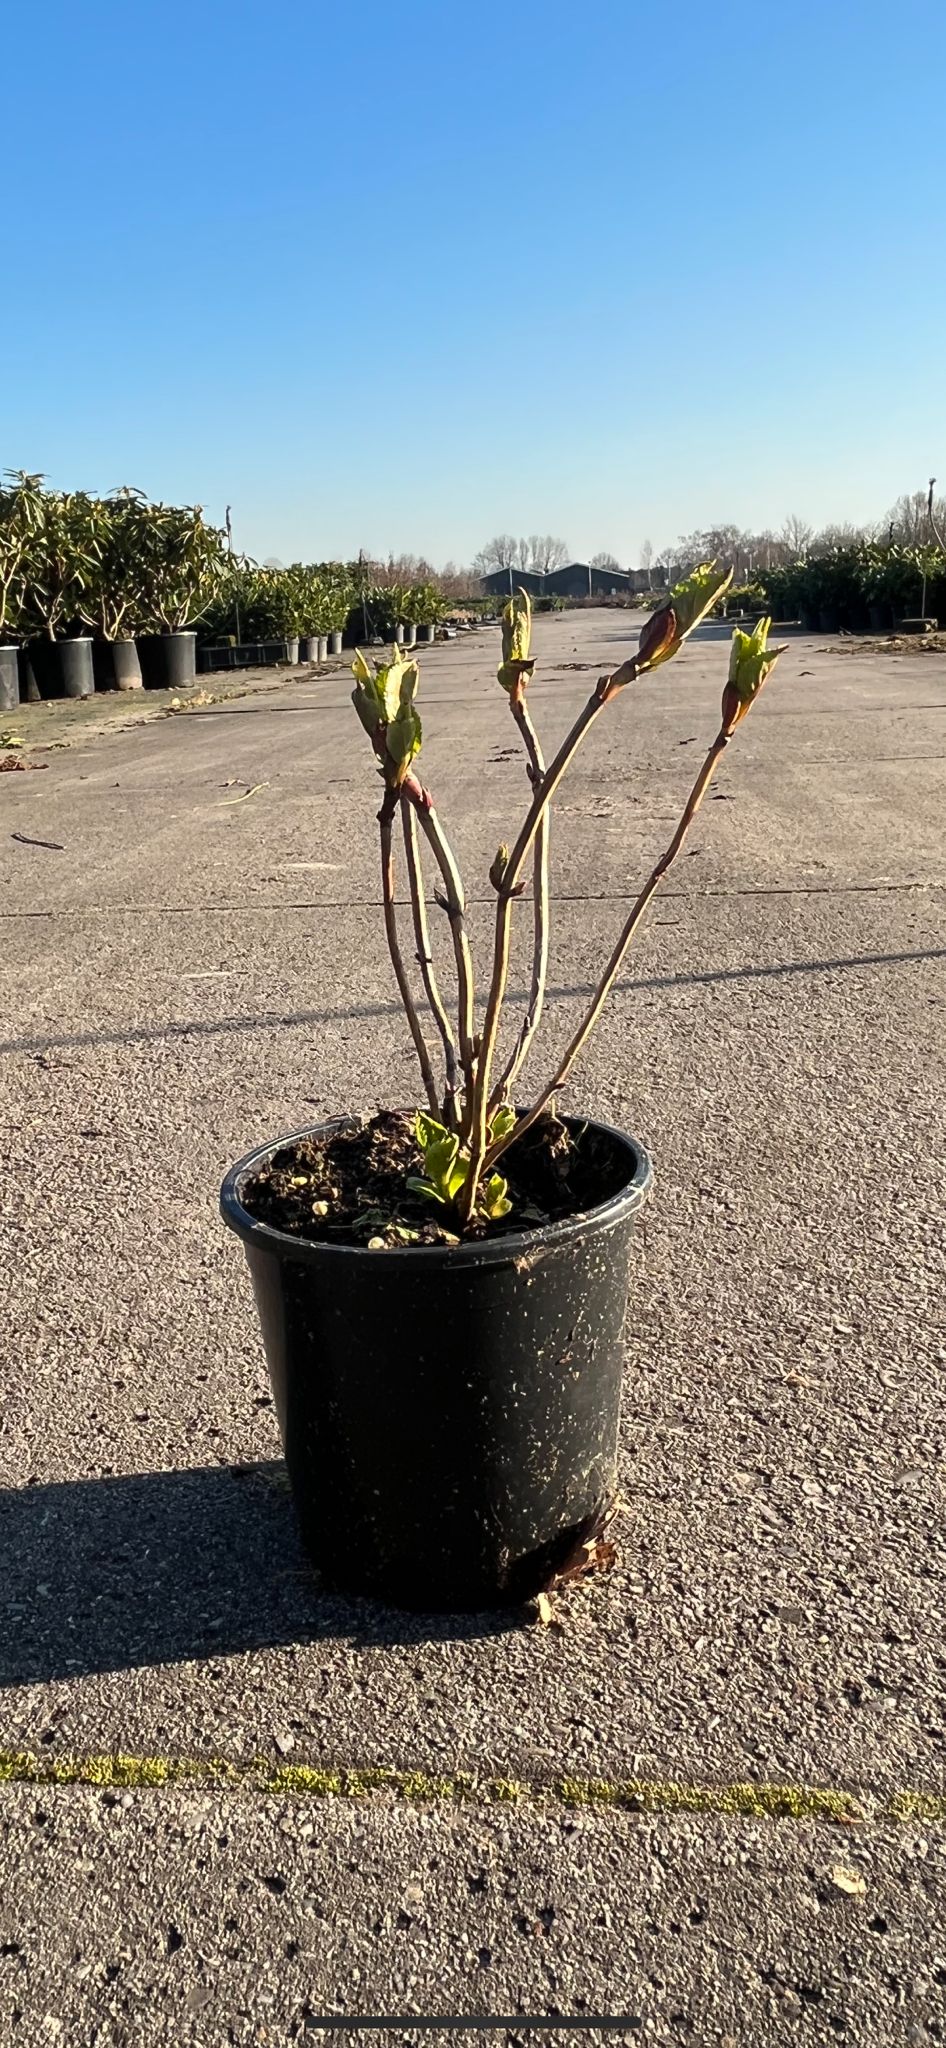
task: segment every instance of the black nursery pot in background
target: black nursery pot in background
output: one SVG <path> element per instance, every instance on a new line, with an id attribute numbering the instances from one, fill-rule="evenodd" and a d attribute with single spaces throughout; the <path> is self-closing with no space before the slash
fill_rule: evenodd
<path id="1" fill-rule="evenodd" d="M 92 695 L 94 690 L 94 674 L 91 638 L 86 635 L 64 639 L 56 644 L 63 693 L 67 698 L 81 699 Z"/>
<path id="2" fill-rule="evenodd" d="M 293 1138 L 263 1146 L 230 1170 L 220 1195 L 223 1219 L 244 1241 L 257 1302 L 293 1495 L 306 1548 L 329 1585 L 417 1610 L 460 1612 L 519 1604 L 539 1590 L 599 1521 L 614 1493 L 630 1239 L 653 1173 L 645 1150 L 617 1131 L 596 1125 L 597 1141 L 611 1141 L 614 1191 L 596 1208 L 538 1228 L 458 1245 L 383 1250 L 309 1242 L 278 1232 L 247 1213 L 240 1196 L 249 1179 Z M 568 1120 L 576 1136 L 588 1126 Z"/>
<path id="3" fill-rule="evenodd" d="M 192 631 L 142 635 L 137 643 L 144 686 L 151 688 L 180 688 L 189 686 L 196 678 L 196 633 Z"/>
<path id="4" fill-rule="evenodd" d="M 20 699 L 18 657 L 18 649 L 16 645 L 0 644 L 0 712 L 10 712 L 18 706 Z"/>

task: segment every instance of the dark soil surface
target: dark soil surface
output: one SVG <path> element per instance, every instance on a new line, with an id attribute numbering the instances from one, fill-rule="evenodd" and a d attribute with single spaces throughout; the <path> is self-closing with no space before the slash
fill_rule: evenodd
<path id="1" fill-rule="evenodd" d="M 424 1170 L 409 1113 L 381 1112 L 369 1121 L 305 1139 L 284 1148 L 244 1186 L 241 1199 L 248 1213 L 279 1231 L 315 1241 L 384 1247 L 459 1242 L 450 1215 L 407 1186 L 408 1179 Z M 503 1157 L 501 1169 L 507 1179 L 512 1210 L 501 1222 L 478 1226 L 468 1234 L 493 1237 L 506 1235 L 589 1210 L 613 1197 L 627 1181 L 626 1158 L 594 1124 L 572 1130 L 552 1116 L 543 1118 Z"/>

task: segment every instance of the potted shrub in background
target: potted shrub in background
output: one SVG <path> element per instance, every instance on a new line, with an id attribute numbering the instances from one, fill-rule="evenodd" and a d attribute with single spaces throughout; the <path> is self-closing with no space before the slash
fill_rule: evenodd
<path id="1" fill-rule="evenodd" d="M 443 609 L 443 600 L 435 585 L 428 583 L 416 586 L 411 593 L 411 615 L 417 629 L 417 640 L 427 643 L 433 642 L 437 623 Z"/>
<path id="2" fill-rule="evenodd" d="M 260 1146 L 228 1173 L 221 1195 L 222 1216 L 243 1240 L 256 1293 L 291 1482 L 305 1542 L 330 1584 L 407 1606 L 458 1611 L 519 1602 L 594 1553 L 614 1490 L 629 1245 L 635 1218 L 651 1181 L 650 1161 L 636 1140 L 601 1124 L 555 1114 L 554 1105 L 600 1013 L 651 898 L 684 842 L 723 754 L 782 650 L 768 648 L 769 620 L 734 636 L 718 727 L 666 850 L 631 906 L 583 1019 L 529 1108 L 517 1110 L 518 1078 L 541 1019 L 548 957 L 550 807 L 570 763 L 594 725 L 644 676 L 672 658 L 730 581 L 707 566 L 678 586 L 644 625 L 636 655 L 599 681 L 548 765 L 529 710 L 531 607 L 522 591 L 505 607 L 500 683 L 522 743 L 530 797 L 517 836 L 497 850 L 488 874 L 497 897 L 492 960 L 483 1014 L 478 1018 L 462 881 L 432 795 L 419 776 L 418 665 L 399 656 L 377 666 L 356 655 L 354 702 L 380 771 L 379 850 L 384 924 L 393 970 L 422 1074 L 424 1105 L 415 1117 L 393 1109 L 364 1122 L 347 1117 Z M 534 959 L 525 1016 L 501 1045 L 512 916 L 530 876 Z M 432 863 L 449 931 L 457 998 L 454 1015 L 442 995 L 428 928 L 423 856 Z M 414 977 L 402 946 L 396 898 L 396 836 L 404 846 Z M 441 1058 L 438 1073 L 414 988 L 418 977 Z"/>
<path id="3" fill-rule="evenodd" d="M 140 507 L 140 562 L 142 606 L 150 630 L 140 636 L 139 645 L 144 683 L 151 687 L 186 687 L 196 675 L 196 624 L 206 611 L 227 574 L 228 560 L 223 532 L 205 522 L 201 506 L 176 507 L 151 502 Z"/>
<path id="4" fill-rule="evenodd" d="M 26 584 L 26 568 L 36 516 L 32 501 L 32 492 L 23 488 L 24 484 L 38 487 L 42 480 L 8 471 L 9 487 L 0 489 L 0 711 L 12 711 L 19 702 L 19 654 L 18 637 L 21 630 Z"/>
<path id="5" fill-rule="evenodd" d="M 323 599 L 322 585 L 317 571 L 312 567 L 300 563 L 292 566 L 290 573 L 294 578 L 298 592 L 299 658 L 301 662 L 317 662 L 320 657 L 321 622 Z"/>
<path id="6" fill-rule="evenodd" d="M 102 686 L 127 692 L 142 687 L 142 672 L 134 634 L 143 622 L 141 531 L 147 507 L 143 494 L 131 487 L 121 487 L 105 500 L 88 498 L 84 511 L 84 543 L 89 565 L 81 605 L 81 616 L 96 635 L 92 659 L 99 652 Z"/>
<path id="7" fill-rule="evenodd" d="M 342 651 L 344 630 L 350 613 L 354 595 L 354 578 L 350 570 L 342 563 L 328 563 L 321 566 L 326 592 L 326 599 L 323 613 L 327 638 L 326 654 L 337 657 Z"/>
<path id="8" fill-rule="evenodd" d="M 31 642 L 29 649 L 30 665 L 41 695 L 83 698 L 93 694 L 94 682 L 90 637 L 67 629 L 81 623 L 84 597 L 94 570 L 94 558 L 90 551 L 90 502 L 86 493 L 67 493 L 44 489 L 42 477 L 21 473 L 17 482 L 29 534 L 24 563 L 23 627 Z"/>
<path id="9" fill-rule="evenodd" d="M 407 618 L 411 595 L 411 587 L 392 580 L 384 586 L 390 617 L 390 634 L 393 645 L 404 646 L 407 634 Z"/>

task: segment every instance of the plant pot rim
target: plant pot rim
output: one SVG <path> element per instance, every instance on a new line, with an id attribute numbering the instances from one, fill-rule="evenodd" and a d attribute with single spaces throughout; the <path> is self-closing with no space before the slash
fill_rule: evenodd
<path id="1" fill-rule="evenodd" d="M 385 1260 L 478 1266 L 512 1262 L 564 1246 L 577 1238 L 604 1232 L 643 1204 L 653 1183 L 653 1162 L 643 1145 L 616 1127 L 588 1118 L 567 1116 L 560 1119 L 573 1131 L 591 1126 L 611 1137 L 628 1155 L 629 1178 L 623 1187 L 601 1204 L 545 1224 L 493 1238 L 462 1241 L 456 1245 L 421 1245 L 385 1248 Z M 247 1244 L 308 1265 L 336 1260 L 375 1260 L 379 1257 L 366 1246 L 319 1242 L 279 1231 L 251 1215 L 243 1206 L 240 1193 L 250 1175 L 280 1150 L 305 1138 L 359 1125 L 367 1119 L 350 1115 L 312 1123 L 287 1135 L 255 1147 L 229 1170 L 220 1189 L 220 1213 L 225 1223 Z"/>

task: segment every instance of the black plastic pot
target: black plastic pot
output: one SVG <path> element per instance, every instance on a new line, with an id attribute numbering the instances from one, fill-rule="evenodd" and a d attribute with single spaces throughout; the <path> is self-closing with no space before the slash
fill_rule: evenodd
<path id="1" fill-rule="evenodd" d="M 18 648 L 14 645 L 0 645 L 0 712 L 10 712 L 18 707 L 20 700 L 18 658 Z"/>
<path id="2" fill-rule="evenodd" d="M 415 1610 L 458 1612 L 518 1604 L 538 1591 L 597 1523 L 614 1493 L 630 1237 L 653 1174 L 647 1153 L 630 1138 L 598 1126 L 613 1141 L 620 1192 L 587 1213 L 493 1241 L 383 1251 L 309 1243 L 278 1232 L 251 1217 L 239 1198 L 248 1178 L 293 1138 L 259 1148 L 230 1171 L 221 1190 L 221 1214 L 244 1242 L 260 1317 L 293 1495 L 306 1548 L 328 1584 Z"/>
<path id="3" fill-rule="evenodd" d="M 57 642 L 57 651 L 62 688 L 62 692 L 67 698 L 80 699 L 90 696 L 94 690 L 94 676 L 91 638 L 84 636 Z"/>
<path id="4" fill-rule="evenodd" d="M 41 701 L 42 695 L 36 665 L 36 642 L 31 642 L 21 646 L 18 650 L 18 670 L 21 703 L 33 703 Z"/>
<path id="5" fill-rule="evenodd" d="M 109 643 L 111 653 L 114 683 L 119 691 L 130 691 L 142 687 L 142 672 L 137 647 L 133 638 L 115 639 Z"/>
<path id="6" fill-rule="evenodd" d="M 142 688 L 142 673 L 136 644 L 133 639 L 125 638 L 116 640 L 95 639 L 92 644 L 93 671 L 96 690 L 110 691 L 115 690 L 127 691 Z"/>
<path id="7" fill-rule="evenodd" d="M 176 689 L 189 686 L 196 678 L 196 635 L 192 630 L 171 633 L 151 634 L 140 636 L 137 643 L 144 686 L 150 688 L 169 688 Z"/>
<path id="8" fill-rule="evenodd" d="M 319 658 L 319 639 L 317 635 L 306 635 L 299 638 L 298 658 L 301 663 L 316 663 Z"/>
<path id="9" fill-rule="evenodd" d="M 426 623 L 418 626 L 417 631 L 417 638 L 419 642 L 427 644 L 432 643 L 435 637 L 435 625 L 432 623 Z"/>
<path id="10" fill-rule="evenodd" d="M 332 656 L 339 656 L 342 652 L 343 635 L 341 631 L 333 631 L 328 637 L 328 653 Z"/>

